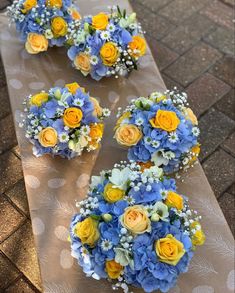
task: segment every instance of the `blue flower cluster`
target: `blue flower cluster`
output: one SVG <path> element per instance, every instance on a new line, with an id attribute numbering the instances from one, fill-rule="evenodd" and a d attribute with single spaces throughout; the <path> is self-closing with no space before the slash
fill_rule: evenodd
<path id="1" fill-rule="evenodd" d="M 155 166 L 142 172 L 137 164 L 127 164 L 115 165 L 114 169 L 107 171 L 103 171 L 99 177 L 93 177 L 87 199 L 79 203 L 80 213 L 73 217 L 70 228 L 70 233 L 72 253 L 88 277 L 92 277 L 98 280 L 102 278 L 119 280 L 112 288 L 123 288 L 124 292 L 128 292 L 128 285 L 143 288 L 145 292 L 152 292 L 156 290 L 166 292 L 176 284 L 179 275 L 187 271 L 195 246 L 192 240 L 193 234 L 190 224 L 194 222 L 198 224 L 198 230 L 202 230 L 197 216 L 193 217 L 192 212 L 186 203 L 187 199 L 180 195 L 176 194 L 175 180 L 164 177 L 161 169 Z M 167 241 L 169 247 L 173 241 L 173 254 L 178 254 L 182 250 L 181 256 L 176 256 L 177 261 L 173 263 L 170 255 L 168 260 L 161 256 L 161 250 L 165 246 L 161 246 L 161 242 Z M 182 202 L 182 206 L 177 209 L 171 198 L 172 194 Z M 123 190 L 122 196 L 117 199 L 117 194 Z M 174 245 L 180 245 L 178 249 L 174 252 Z M 159 242 L 160 248 L 155 244 Z"/>
<path id="2" fill-rule="evenodd" d="M 15 23 L 17 31 L 20 32 L 21 41 L 26 42 L 30 32 L 44 37 L 49 46 L 63 46 L 66 39 L 65 37 L 69 24 L 75 19 L 80 18 L 77 8 L 73 5 L 72 0 L 15 0 L 12 5 L 8 7 L 8 14 L 10 18 L 11 22 Z M 60 17 L 60 24 L 52 23 L 55 18 Z M 47 47 L 40 51 L 46 51 Z M 41 44 L 36 44 L 39 46 Z"/>
<path id="3" fill-rule="evenodd" d="M 168 92 L 164 94 L 156 93 L 151 94 L 148 98 L 139 98 L 132 101 L 123 114 L 119 113 L 119 119 L 117 123 L 115 137 L 118 143 L 129 147 L 128 154 L 128 159 L 138 162 L 151 163 L 163 168 L 165 173 L 169 174 L 179 170 L 188 168 L 196 159 L 200 151 L 198 140 L 199 130 L 197 126 L 197 120 L 191 109 L 186 107 L 187 97 L 176 92 Z M 141 134 L 138 139 L 130 143 L 130 138 L 128 138 L 128 145 L 122 134 L 126 129 L 129 129 L 130 125 L 134 125 Z M 171 125 L 175 124 L 174 129 Z"/>
<path id="4" fill-rule="evenodd" d="M 91 75 L 91 77 L 97 81 L 104 77 L 115 76 L 116 78 L 119 76 L 125 76 L 134 69 L 137 69 L 137 60 L 146 53 L 146 44 L 144 39 L 138 34 L 142 33 L 140 25 L 137 22 L 135 13 L 127 16 L 125 11 L 121 12 L 119 8 L 114 7 L 109 14 L 101 13 L 97 15 L 84 17 L 81 22 L 75 22 L 71 24 L 67 37 L 68 43 L 71 47 L 68 51 L 68 56 L 73 63 L 73 66 L 80 71 L 84 76 Z"/>
<path id="5" fill-rule="evenodd" d="M 109 109 L 102 109 L 96 99 L 92 98 L 77 83 L 67 84 L 64 88 L 55 87 L 50 89 L 48 93 L 44 92 L 29 96 L 25 101 L 27 113 L 25 121 L 26 137 L 34 144 L 33 152 L 36 157 L 46 154 L 59 155 L 59 156 L 70 159 L 81 154 L 84 149 L 90 151 L 95 149 L 99 146 L 103 133 L 103 127 L 102 119 L 110 114 Z"/>

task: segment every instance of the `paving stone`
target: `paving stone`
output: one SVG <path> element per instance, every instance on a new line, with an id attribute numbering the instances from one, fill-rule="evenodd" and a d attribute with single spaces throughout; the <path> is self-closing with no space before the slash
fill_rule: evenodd
<path id="1" fill-rule="evenodd" d="M 225 150 L 234 156 L 235 156 L 235 131 L 230 137 L 226 139 L 222 146 Z"/>
<path id="2" fill-rule="evenodd" d="M 26 193 L 24 180 L 21 180 L 15 184 L 11 189 L 5 192 L 5 193 L 18 208 L 23 211 L 25 215 L 29 216 L 29 210 L 27 197 Z"/>
<path id="3" fill-rule="evenodd" d="M 235 128 L 235 122 L 226 116 L 222 113 L 212 108 L 199 120 L 199 125 L 201 132 L 200 138 L 201 146 L 201 152 L 200 156 L 201 160 L 203 160 L 207 157 L 226 139 L 232 132 Z"/>
<path id="4" fill-rule="evenodd" d="M 183 91 L 184 91 L 184 88 L 179 84 L 164 74 L 162 74 L 162 77 L 167 88 L 168 89 L 174 89 L 174 87 L 177 87 L 178 90 Z"/>
<path id="5" fill-rule="evenodd" d="M 214 104 L 222 98 L 225 94 L 229 92 L 230 88 L 231 87 L 226 84 L 209 73 L 207 73 L 203 75 L 189 86 L 186 91 L 188 94 L 190 106 L 193 110 L 196 115 L 199 116 L 207 110 Z"/>
<path id="6" fill-rule="evenodd" d="M 17 182 L 23 177 L 22 170 L 21 162 L 20 161 L 14 154 L 10 152 L 3 153 L 5 154 L 0 155 L 0 183 L 1 181 L 0 188 L 0 193 L 2 193 L 8 189 Z"/>
<path id="7" fill-rule="evenodd" d="M 199 41 L 201 37 L 207 34 L 213 27 L 213 22 L 209 19 L 197 13 L 188 19 L 174 30 L 171 31 L 167 36 L 162 39 L 162 42 L 170 48 L 174 50 L 180 54 L 182 54 Z"/>
<path id="8" fill-rule="evenodd" d="M 17 293 L 15 292 L 22 293 L 31 293 L 38 292 L 35 288 L 35 290 L 28 284 L 24 278 L 21 278 L 14 283 L 9 287 L 8 286 L 7 290 L 5 290 L 5 293 Z"/>
<path id="9" fill-rule="evenodd" d="M 232 183 L 232 187 L 231 185 L 227 191 L 228 193 L 234 195 L 235 197 L 235 182 L 233 185 Z"/>
<path id="10" fill-rule="evenodd" d="M 152 38 L 148 37 L 147 36 L 147 40 L 152 52 L 154 58 L 158 66 L 159 70 L 161 70 L 168 66 L 169 65 L 175 60 L 177 59 L 179 55 L 166 47 L 163 45 L 158 41 Z"/>
<path id="11" fill-rule="evenodd" d="M 234 36 L 234 32 L 231 30 L 226 29 L 228 28 L 218 27 L 216 30 L 210 33 L 205 37 L 204 38 L 205 41 L 218 49 L 222 52 L 229 55 L 233 55 L 234 53 L 234 47 L 235 43 Z"/>
<path id="12" fill-rule="evenodd" d="M 0 238 L 0 243 L 2 242 L 8 237 L 24 222 L 25 218 L 21 213 L 19 213 L 7 199 L 2 193 L 0 196 L 0 225 L 1 229 Z"/>
<path id="13" fill-rule="evenodd" d="M 6 256 L 5 256 L 0 252 L 0 291 L 3 290 L 10 285 L 10 283 L 16 279 L 20 274 L 19 272 L 14 266 L 7 258 Z"/>
<path id="14" fill-rule="evenodd" d="M 153 0 L 132 0 L 130 1 L 134 8 L 136 1 L 139 4 L 144 5 L 142 6 L 146 7 L 153 12 L 157 12 L 156 13 L 160 10 L 159 9 L 165 6 L 173 0 L 163 0 L 159 1 Z"/>
<path id="15" fill-rule="evenodd" d="M 222 2 L 231 6 L 235 6 L 235 1 L 233 0 L 221 0 Z"/>
<path id="16" fill-rule="evenodd" d="M 5 151 L 17 145 L 17 141 L 15 132 L 14 123 L 12 117 L 12 115 L 8 115 L 8 116 L 0 120 L 0 154 Z"/>
<path id="17" fill-rule="evenodd" d="M 235 235 L 235 212 L 234 214 L 235 199 L 234 195 L 228 194 L 230 193 L 224 193 L 219 199 L 219 203 L 222 210 L 226 219 L 233 234 L 234 237 Z"/>
<path id="18" fill-rule="evenodd" d="M 220 149 L 212 154 L 203 164 L 203 166 L 205 173 L 212 188 L 217 198 L 222 194 L 223 194 L 228 187 L 233 183 L 235 176 L 235 158 L 228 154 L 224 151 Z"/>
<path id="19" fill-rule="evenodd" d="M 1 88 L 0 86 L 0 110 L 1 108 L 0 115 L 0 119 L 1 119 L 6 116 L 10 114 L 11 111 L 10 106 L 8 94 L 7 88 L 6 86 L 2 86 Z M 0 69 L 1 71 L 1 67 Z M 1 72 L 0 74 L 1 76 Z"/>
<path id="20" fill-rule="evenodd" d="M 235 120 L 235 90 L 233 89 L 223 97 L 220 101 L 216 103 L 214 107 L 225 114 L 232 119 Z"/>
<path id="21" fill-rule="evenodd" d="M 40 275 L 35 246 L 33 237 L 32 232 L 32 228 L 30 222 L 28 221 L 6 240 L 0 245 L 0 248 L 9 259 L 14 262 L 18 269 L 23 272 L 23 273 L 32 283 L 36 288 L 41 289 L 41 284 Z"/>
<path id="22" fill-rule="evenodd" d="M 174 28 L 174 25 L 170 23 L 169 22 L 168 20 L 159 15 L 157 15 L 151 12 L 143 6 L 138 4 L 139 3 L 135 3 L 133 6 L 139 20 L 143 27 L 143 28 L 146 32 L 146 34 L 159 40 L 160 39 L 166 35 L 170 30 Z"/>
<path id="23" fill-rule="evenodd" d="M 201 10 L 200 14 L 201 13 L 206 16 L 210 18 L 214 22 L 231 29 L 232 31 L 233 29 L 233 10 L 229 7 L 221 2 L 217 1 L 210 1 L 208 6 Z"/>
<path id="24" fill-rule="evenodd" d="M 167 75 L 181 84 L 181 85 L 186 86 L 207 70 L 211 66 L 222 56 L 217 50 L 205 44 L 200 42 L 194 47 L 179 58 L 163 72 L 167 74 Z"/>
<path id="25" fill-rule="evenodd" d="M 234 57 L 226 56 L 225 57 L 218 61 L 210 70 L 210 72 L 214 75 L 227 83 L 232 86 L 235 87 L 235 59 Z"/>
<path id="26" fill-rule="evenodd" d="M 208 3 L 211 1 L 209 0 L 177 0 L 173 1 L 165 7 L 161 9 L 160 8 L 159 14 L 169 19 L 169 21 L 173 22 L 177 24 L 188 18 L 194 13 L 196 12 Z"/>

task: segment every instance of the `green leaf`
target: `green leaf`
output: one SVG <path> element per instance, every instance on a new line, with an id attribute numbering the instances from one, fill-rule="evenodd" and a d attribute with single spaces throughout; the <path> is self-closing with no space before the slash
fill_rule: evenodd
<path id="1" fill-rule="evenodd" d="M 101 220 L 101 216 L 97 215 L 90 215 L 91 218 L 95 220 L 100 221 Z"/>

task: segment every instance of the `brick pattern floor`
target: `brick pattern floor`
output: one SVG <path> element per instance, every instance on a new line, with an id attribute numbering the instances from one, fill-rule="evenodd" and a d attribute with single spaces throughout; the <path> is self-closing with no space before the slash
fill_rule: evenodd
<path id="1" fill-rule="evenodd" d="M 189 95 L 192 108 L 199 117 L 201 132 L 202 153 L 200 157 L 201 162 L 208 179 L 233 233 L 235 220 L 234 212 L 235 184 L 235 102 L 234 89 L 235 83 L 234 76 L 235 60 L 233 56 L 234 42 L 233 19 L 234 0 L 130 0 L 145 30 L 147 38 L 166 85 L 170 88 L 176 85 L 180 89 L 184 89 Z M 0 242 L 0 292 L 24 293 L 40 292 L 40 277 L 34 245 L 21 166 L 19 149 L 17 145 L 2 63 L 0 62 L 0 183 L 0 225 L 1 229 Z M 0 0 L 0 10 L 9 4 L 11 0 Z"/>

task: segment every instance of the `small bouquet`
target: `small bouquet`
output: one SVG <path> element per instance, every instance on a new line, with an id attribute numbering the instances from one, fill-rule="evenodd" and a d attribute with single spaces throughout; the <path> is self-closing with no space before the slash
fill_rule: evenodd
<path id="1" fill-rule="evenodd" d="M 145 167 L 155 165 L 163 168 L 164 172 L 169 174 L 178 171 L 180 168 L 185 170 L 195 163 L 200 152 L 200 145 L 198 142 L 199 131 L 197 119 L 192 110 L 186 106 L 188 106 L 186 93 L 181 93 L 176 89 L 172 91 L 167 90 L 165 93 L 154 92 L 148 97 L 139 97 L 138 99 L 132 100 L 129 106 L 122 112 L 119 108 L 118 118 L 115 130 L 115 138 L 118 143 L 129 148 L 128 153 L 128 159 L 138 162 Z"/>
<path id="2" fill-rule="evenodd" d="M 69 24 L 74 20 L 81 18 L 77 8 L 73 5 L 71 0 L 15 0 L 12 5 L 8 9 L 8 13 L 11 22 L 16 24 L 17 31 L 20 32 L 22 41 L 25 42 L 25 47 L 28 53 L 33 54 L 37 54 L 48 50 L 48 46 L 63 46 L 66 39 L 65 37 L 67 33 Z"/>
<path id="3" fill-rule="evenodd" d="M 25 110 L 27 115 L 25 120 L 26 136 L 34 145 L 33 150 L 34 155 L 38 157 L 44 154 L 58 155 L 69 159 L 82 154 L 83 150 L 92 151 L 98 148 L 103 135 L 104 125 L 102 121 L 104 117 L 108 117 L 110 113 L 109 109 L 102 109 L 96 99 L 92 97 L 82 88 L 76 83 L 67 84 L 64 88 L 55 87 L 49 90 L 49 92 L 42 92 L 34 95 L 30 95 L 25 101 L 26 106 Z"/>
<path id="4" fill-rule="evenodd" d="M 146 53 L 146 43 L 144 39 L 140 34 L 142 34 L 141 26 L 136 19 L 136 14 L 127 15 L 125 10 L 122 12 L 119 7 L 114 7 L 109 14 L 104 13 L 100 13 L 94 16 L 86 16 L 80 21 L 72 22 L 69 26 L 67 37 L 67 43 L 71 46 L 67 53 L 73 63 L 74 67 L 80 71 L 85 76 L 90 74 L 93 79 L 99 80 L 103 77 L 117 76 L 125 76 L 134 69 L 137 69 L 138 59 Z"/>
<path id="5" fill-rule="evenodd" d="M 98 280 L 103 278 L 117 281 L 113 285 L 113 289 L 122 288 L 125 292 L 129 292 L 128 284 L 142 289 L 146 292 L 152 292 L 156 290 L 166 292 L 175 285 L 180 274 L 186 272 L 195 250 L 196 246 L 203 244 L 206 238 L 199 222 L 201 218 L 197 213 L 189 208 L 188 201 L 184 196 L 177 193 L 174 179 L 169 179 L 163 176 L 163 170 L 155 166 L 141 171 L 140 166 L 135 163 L 127 164 L 121 161 L 121 164 L 116 164 L 112 170 L 100 172 L 100 176 L 92 176 L 88 197 L 79 203 L 80 213 L 75 215 L 72 220 L 70 230 L 70 236 L 72 252 L 72 256 L 77 259 L 85 274 Z"/>

